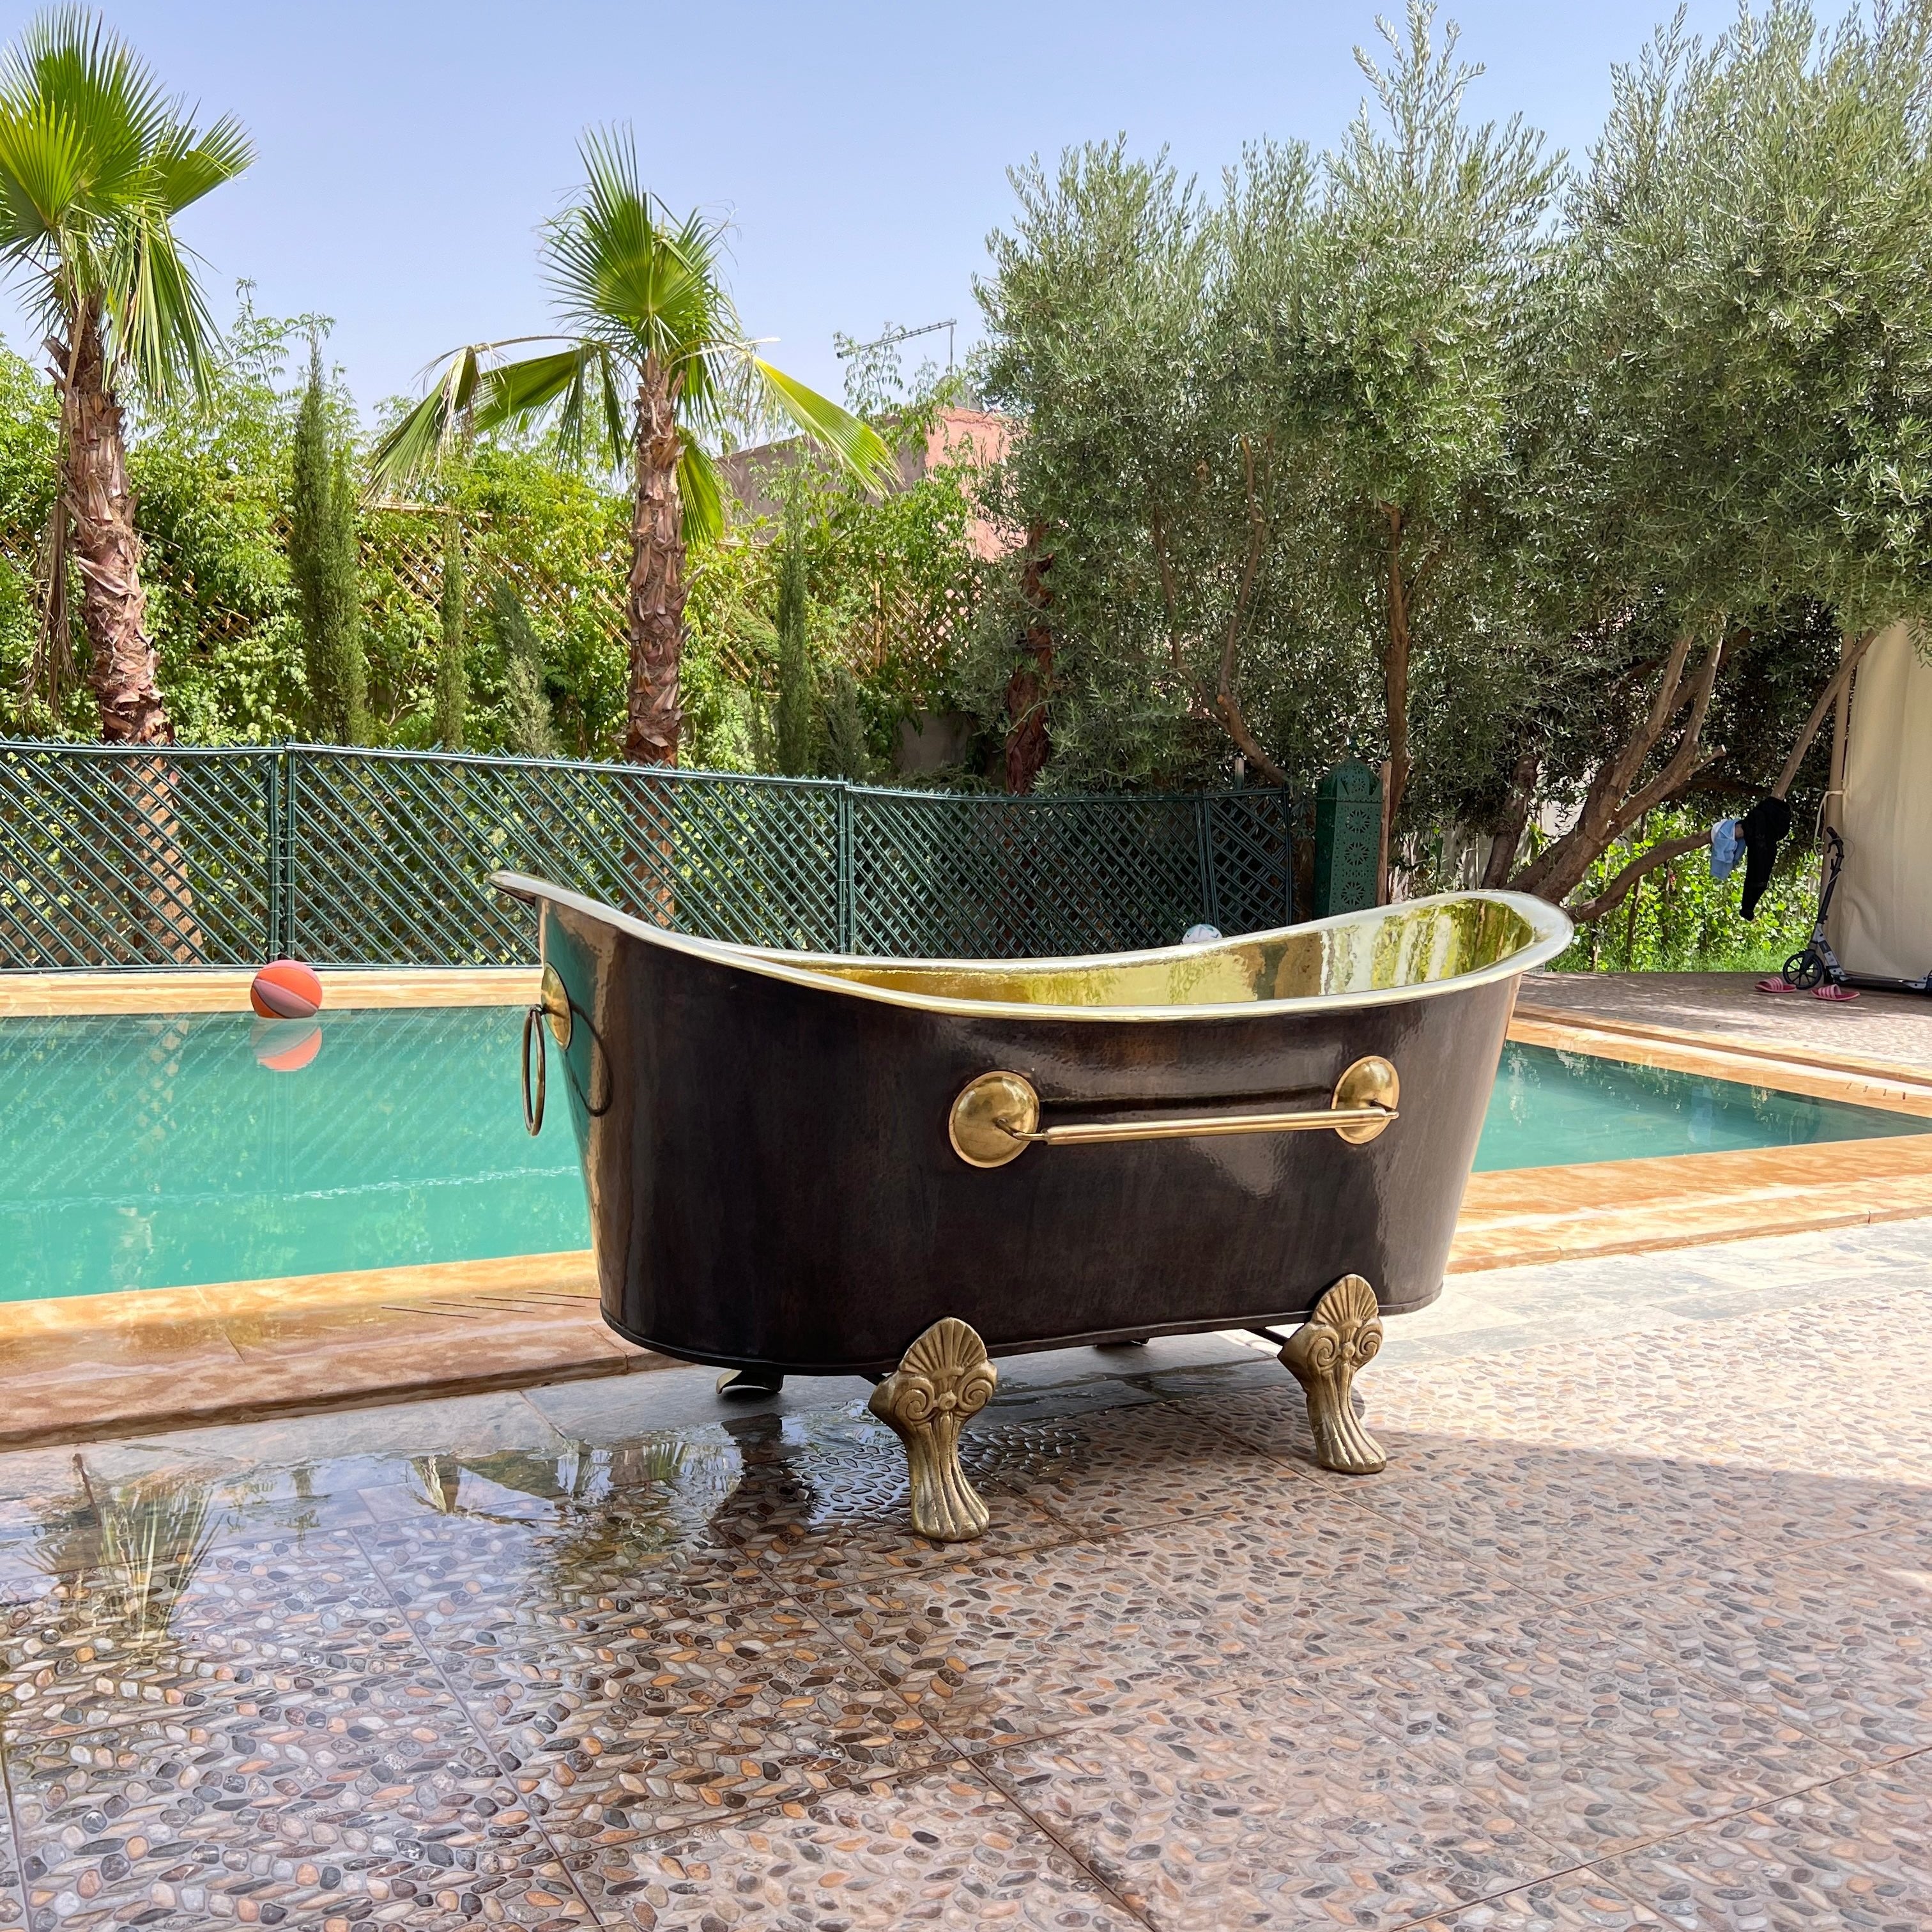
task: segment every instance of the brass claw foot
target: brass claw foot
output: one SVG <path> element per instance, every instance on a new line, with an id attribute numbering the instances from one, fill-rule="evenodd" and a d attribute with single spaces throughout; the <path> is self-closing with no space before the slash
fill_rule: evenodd
<path id="1" fill-rule="evenodd" d="M 869 1410 L 891 1426 L 905 1444 L 910 1475 L 910 1508 L 914 1527 L 920 1534 L 940 1541 L 961 1541 L 979 1537 L 990 1521 L 987 1507 L 964 1476 L 957 1450 L 963 1422 L 986 1405 L 996 1387 L 997 1372 L 979 1336 L 968 1324 L 950 1316 L 930 1326 L 907 1350 L 897 1370 L 878 1383 L 868 1402 Z"/>
<path id="2" fill-rule="evenodd" d="M 1379 1351 L 1382 1335 L 1376 1294 L 1366 1280 L 1352 1274 L 1343 1276 L 1319 1298 L 1307 1322 L 1280 1348 L 1280 1358 L 1304 1388 L 1319 1466 L 1347 1473 L 1375 1473 L 1385 1467 L 1386 1456 L 1353 1412 L 1350 1396 L 1354 1375 Z"/>

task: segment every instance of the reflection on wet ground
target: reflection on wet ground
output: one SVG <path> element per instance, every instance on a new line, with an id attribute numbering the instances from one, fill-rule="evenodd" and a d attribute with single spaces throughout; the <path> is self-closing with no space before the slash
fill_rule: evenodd
<path id="1" fill-rule="evenodd" d="M 902 1456 L 855 1384 L 804 1385 L 746 1414 L 716 1405 L 698 1370 L 0 1457 L 0 1733 L 13 1838 L 0 1835 L 0 1928 L 592 1926 L 830 1932 L 902 1927 L 1900 1928 L 1932 1922 L 1932 1222 L 1490 1275 L 1403 1324 L 1361 1386 L 1391 1466 L 1370 1480 L 1316 1471 L 1294 1388 L 1269 1355 L 1218 1337 L 1012 1362 L 967 1453 L 994 1524 L 977 1545 L 940 1547 L 908 1534 Z"/>

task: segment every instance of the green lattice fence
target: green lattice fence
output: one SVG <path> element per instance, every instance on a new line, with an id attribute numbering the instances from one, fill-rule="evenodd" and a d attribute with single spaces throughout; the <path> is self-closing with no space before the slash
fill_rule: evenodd
<path id="1" fill-rule="evenodd" d="M 754 944 L 902 956 L 1006 956 L 1105 951 L 1171 942 L 1202 919 L 1232 932 L 1280 926 L 1293 917 L 1291 801 L 1273 790 L 1185 796 L 1002 797 L 899 791 L 736 775 L 651 772 L 631 766 L 291 746 L 272 751 L 123 752 L 86 746 L 0 746 L 0 967 L 35 968 L 256 962 L 279 952 L 341 965 L 511 964 L 534 957 L 534 916 L 489 890 L 486 877 L 499 867 L 530 872 L 681 930 Z"/>
<path id="2" fill-rule="evenodd" d="M 124 749 L 0 742 L 0 965 L 62 968 L 232 963 L 263 958 L 278 912 L 272 835 L 278 815 L 279 759 L 268 752 Z"/>
<path id="3" fill-rule="evenodd" d="M 808 782 L 645 772 L 636 767 L 304 748 L 289 754 L 287 951 L 320 963 L 492 964 L 534 957 L 533 915 L 482 884 L 500 867 L 527 872 L 680 929 L 748 943 L 832 951 L 838 949 L 837 838 L 840 788 Z"/>

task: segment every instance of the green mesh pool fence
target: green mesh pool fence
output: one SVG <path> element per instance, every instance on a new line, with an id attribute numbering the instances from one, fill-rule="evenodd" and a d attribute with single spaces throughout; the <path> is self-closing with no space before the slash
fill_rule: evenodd
<path id="1" fill-rule="evenodd" d="M 534 874 L 682 931 L 764 946 L 900 956 L 1024 956 L 1113 950 L 1171 943 L 1198 920 L 1231 933 L 1277 927 L 1294 918 L 1292 799 L 1274 790 L 1159 796 L 966 795 L 620 766 L 316 747 L 158 751 L 0 740 L 0 968 L 41 970 L 255 964 L 284 953 L 339 966 L 512 964 L 535 958 L 534 914 L 490 891 L 487 875 L 504 867 Z"/>

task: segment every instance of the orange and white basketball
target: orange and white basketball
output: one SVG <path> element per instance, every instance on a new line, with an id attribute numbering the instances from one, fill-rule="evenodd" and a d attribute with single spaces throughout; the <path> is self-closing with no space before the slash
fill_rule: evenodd
<path id="1" fill-rule="evenodd" d="M 255 976 L 250 987 L 250 1001 L 255 1012 L 265 1019 L 308 1018 L 316 1015 L 322 1002 L 322 989 L 318 976 L 307 964 L 284 958 L 263 968 Z"/>

